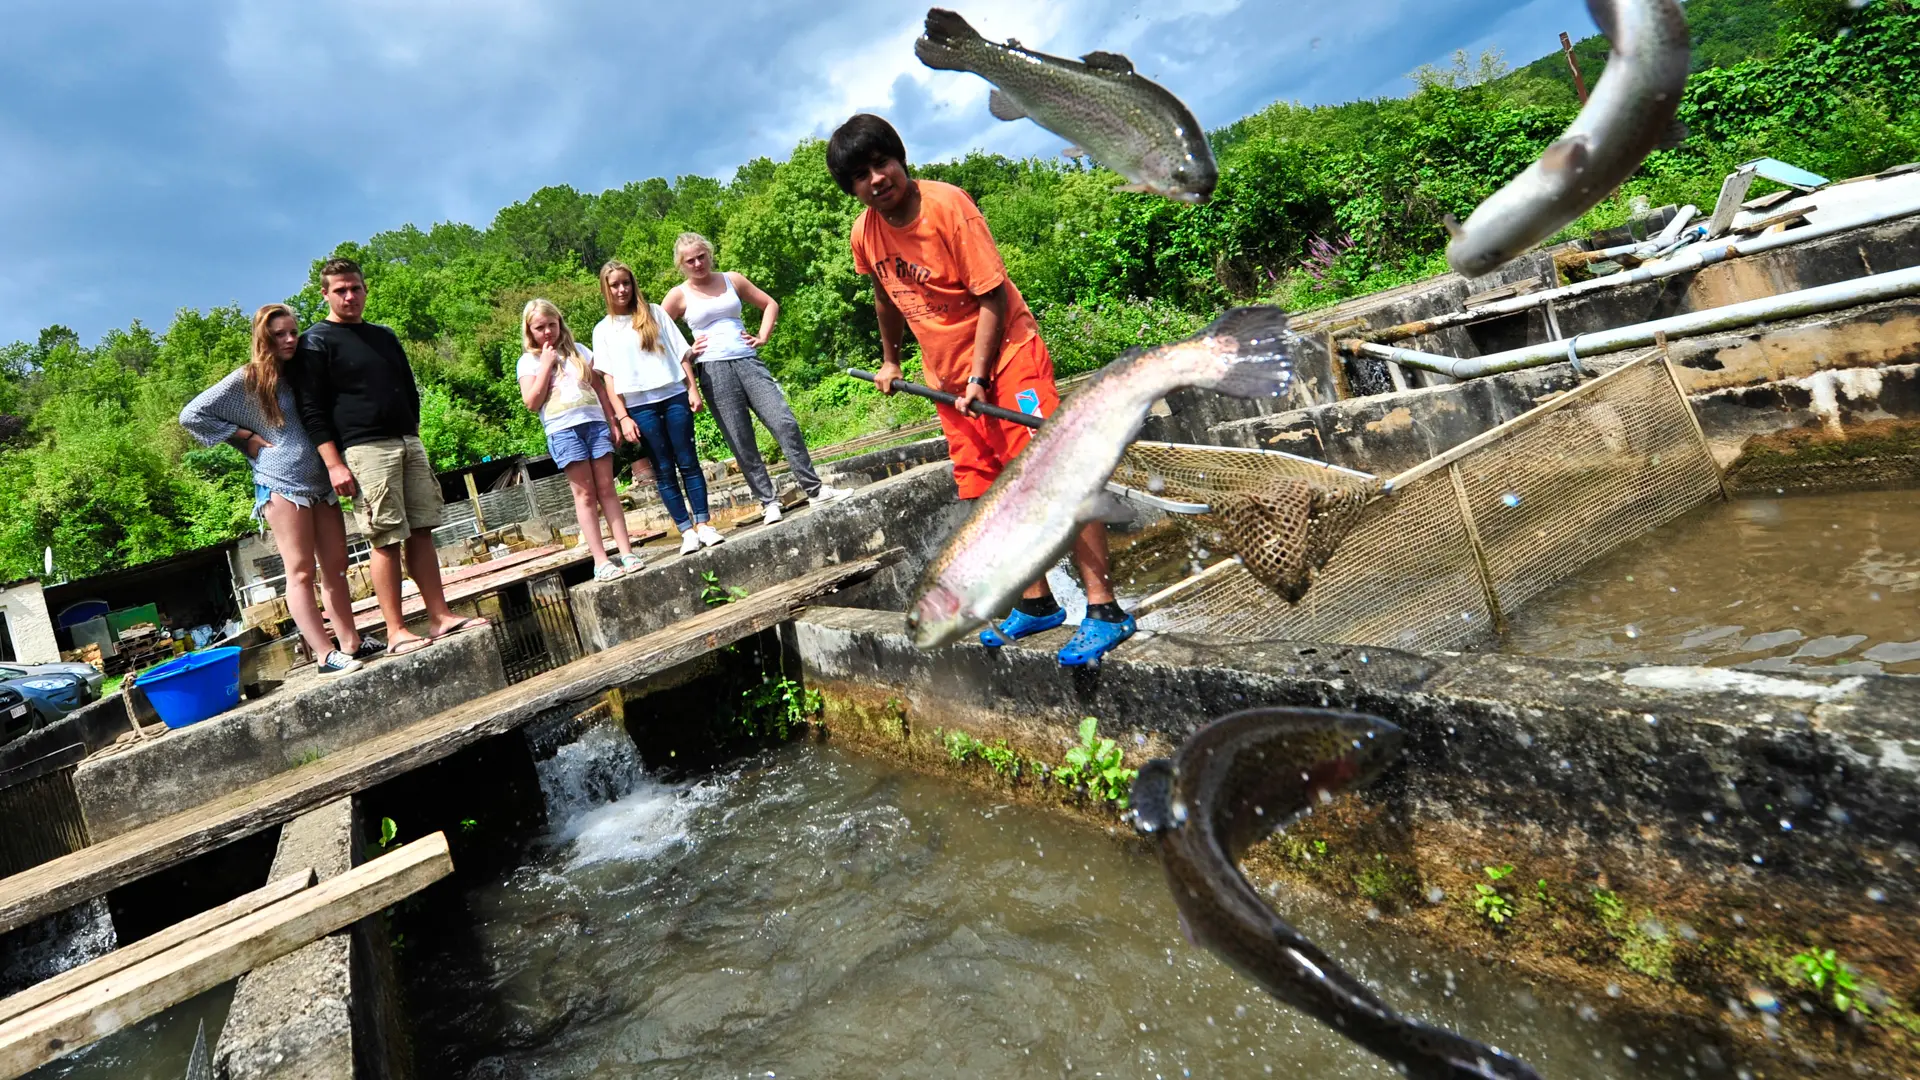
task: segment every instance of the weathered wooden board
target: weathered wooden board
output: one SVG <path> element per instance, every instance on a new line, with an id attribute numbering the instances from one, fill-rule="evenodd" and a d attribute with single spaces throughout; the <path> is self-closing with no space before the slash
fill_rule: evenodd
<path id="1" fill-rule="evenodd" d="M 435 833 L 321 883 L 190 939 L 0 1024 L 0 1078 L 13 1078 L 269 962 L 393 904 L 452 872 L 452 862 L 444 834 Z"/>

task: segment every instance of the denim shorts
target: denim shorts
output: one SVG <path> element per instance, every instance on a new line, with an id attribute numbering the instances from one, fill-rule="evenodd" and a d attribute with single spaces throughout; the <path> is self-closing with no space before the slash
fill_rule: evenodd
<path id="1" fill-rule="evenodd" d="M 555 465 L 563 469 L 575 462 L 588 461 L 612 455 L 614 449 L 609 425 L 603 421 L 592 421 L 546 434 L 547 446 Z"/>
<path id="2" fill-rule="evenodd" d="M 263 484 L 256 483 L 254 489 L 254 497 L 253 518 L 258 519 L 263 517 L 265 508 L 275 490 Z M 315 498 L 284 492 L 277 492 L 286 500 L 301 508 L 308 508 L 313 505 Z M 337 504 L 339 500 L 336 494 L 329 492 L 318 500 L 330 504 Z"/>

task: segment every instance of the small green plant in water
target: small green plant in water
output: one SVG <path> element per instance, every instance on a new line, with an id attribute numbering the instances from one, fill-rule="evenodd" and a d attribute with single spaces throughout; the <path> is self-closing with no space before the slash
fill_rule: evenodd
<path id="1" fill-rule="evenodd" d="M 363 860 L 370 860 L 384 853 L 395 844 L 397 836 L 397 825 L 391 817 L 382 817 L 380 821 L 378 839 L 366 845 L 363 854 Z"/>
<path id="2" fill-rule="evenodd" d="M 477 819 L 471 818 L 464 818 L 459 823 L 459 827 L 462 833 L 470 833 L 476 830 L 478 824 Z"/>
<path id="3" fill-rule="evenodd" d="M 1081 743 L 1068 751 L 1062 764 L 1053 771 L 1053 779 L 1070 788 L 1084 784 L 1092 796 L 1114 803 L 1123 810 L 1127 807 L 1131 784 L 1137 774 L 1137 770 L 1125 768 L 1123 764 L 1124 753 L 1113 739 L 1097 737 L 1097 720 L 1093 717 L 1085 717 L 1079 726 Z"/>
<path id="4" fill-rule="evenodd" d="M 953 730 L 940 733 L 941 740 L 949 755 L 950 759 L 956 763 L 963 763 L 972 757 L 977 755 L 981 747 L 980 742 L 964 731 Z"/>
<path id="5" fill-rule="evenodd" d="M 745 709 L 736 718 L 744 733 L 751 737 L 771 737 L 782 740 L 787 739 L 794 728 L 819 714 L 824 708 L 824 697 L 817 691 L 807 689 L 790 677 L 768 679 L 742 692 Z"/>
<path id="6" fill-rule="evenodd" d="M 1002 740 L 997 740 L 992 746 L 982 744 L 979 748 L 979 754 L 992 767 L 995 772 L 1011 780 L 1019 778 L 1020 762 L 1017 754 Z"/>
<path id="7" fill-rule="evenodd" d="M 732 602 L 745 598 L 748 594 L 748 590 L 735 586 L 721 586 L 716 572 L 709 570 L 701 573 L 702 588 L 701 599 L 707 606 L 715 606 Z"/>
<path id="8" fill-rule="evenodd" d="M 1844 1015 L 1851 1009 L 1870 1016 L 1872 1012 L 1861 999 L 1859 980 L 1850 966 L 1838 959 L 1834 950 L 1828 949 L 1797 953 L 1789 961 L 1800 969 L 1800 973 L 1818 994 L 1826 998 L 1835 1011 Z"/>
<path id="9" fill-rule="evenodd" d="M 1486 883 L 1476 883 L 1473 904 L 1475 911 L 1496 925 L 1502 925 L 1515 915 L 1512 904 L 1494 885 Z M 1497 867 L 1491 866 L 1483 867 L 1483 871 L 1491 881 L 1498 882 L 1512 873 L 1514 868 L 1510 863 Z"/>
<path id="10" fill-rule="evenodd" d="M 1535 886 L 1535 898 L 1542 906 L 1552 906 L 1554 902 L 1553 898 L 1548 890 L 1546 880 L 1538 879 Z"/>

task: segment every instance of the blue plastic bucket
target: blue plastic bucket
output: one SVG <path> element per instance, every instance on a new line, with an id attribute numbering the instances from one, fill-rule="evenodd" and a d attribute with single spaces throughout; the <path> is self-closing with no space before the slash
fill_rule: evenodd
<path id="1" fill-rule="evenodd" d="M 153 668 L 137 676 L 137 684 L 167 728 L 180 728 L 212 717 L 237 706 L 239 699 L 239 648 L 227 646 L 187 654 Z"/>

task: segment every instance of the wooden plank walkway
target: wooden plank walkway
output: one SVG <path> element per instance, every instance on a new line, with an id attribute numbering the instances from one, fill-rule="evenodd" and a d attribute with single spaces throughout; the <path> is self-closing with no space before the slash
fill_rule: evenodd
<path id="1" fill-rule="evenodd" d="M 587 700 L 609 689 L 631 684 L 791 619 L 810 601 L 871 576 L 903 555 L 897 547 L 875 556 L 829 566 L 577 661 L 208 802 L 0 880 L 0 933 L 10 930 L 292 818 L 311 809 L 441 759 L 469 745 L 507 731 L 556 706 Z"/>

